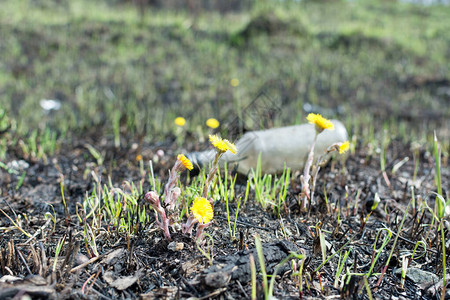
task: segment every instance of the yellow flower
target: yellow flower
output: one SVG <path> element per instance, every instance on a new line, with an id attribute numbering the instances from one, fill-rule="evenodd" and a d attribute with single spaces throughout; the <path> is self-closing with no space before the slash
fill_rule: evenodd
<path id="1" fill-rule="evenodd" d="M 174 122 L 176 125 L 181 127 L 185 125 L 186 121 L 185 118 L 181 117 L 177 117 L 174 121 Z"/>
<path id="2" fill-rule="evenodd" d="M 136 155 L 136 161 L 141 161 L 143 159 L 141 154 L 137 154 L 139 155 Z"/>
<path id="3" fill-rule="evenodd" d="M 343 143 L 339 146 L 339 153 L 341 154 L 346 152 L 347 150 L 348 152 L 349 146 L 350 146 L 349 141 L 347 141 Z"/>
<path id="4" fill-rule="evenodd" d="M 193 169 L 193 165 L 190 161 L 185 155 L 181 154 L 180 153 L 177 157 L 177 158 L 183 165 L 186 169 L 191 170 Z"/>
<path id="5" fill-rule="evenodd" d="M 211 128 L 214 129 L 218 127 L 219 127 L 220 124 L 218 120 L 214 118 L 210 118 L 206 121 L 206 125 Z"/>
<path id="6" fill-rule="evenodd" d="M 231 78 L 230 85 L 233 87 L 237 87 L 239 84 L 239 80 L 237 78 L 233 78 L 232 80 Z"/>
<path id="7" fill-rule="evenodd" d="M 334 130 L 334 124 L 329 120 L 323 117 L 319 114 L 310 113 L 307 117 L 308 122 L 315 125 L 317 130 L 320 132 L 321 132 L 326 129 L 333 130 Z"/>
<path id="8" fill-rule="evenodd" d="M 212 219 L 214 215 L 213 209 L 210 203 L 206 198 L 200 197 L 196 197 L 191 208 L 190 207 L 191 211 L 196 219 L 200 222 L 204 224 L 209 223 Z"/>
<path id="9" fill-rule="evenodd" d="M 222 139 L 216 135 L 209 135 L 209 138 L 213 146 L 221 152 L 225 152 L 228 150 L 229 150 L 234 154 L 238 153 L 237 152 L 237 149 L 235 145 L 227 140 L 228 139 Z"/>

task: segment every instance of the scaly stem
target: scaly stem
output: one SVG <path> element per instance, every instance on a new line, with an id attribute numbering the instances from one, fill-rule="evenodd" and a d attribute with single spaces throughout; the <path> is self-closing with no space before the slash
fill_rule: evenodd
<path id="1" fill-rule="evenodd" d="M 441 295 L 441 300 L 443 300 L 445 299 L 446 291 L 446 283 L 447 285 L 446 276 L 446 256 L 445 243 L 444 228 L 443 230 L 444 225 L 442 219 L 440 223 L 442 242 L 442 254 L 443 276 L 443 287 Z"/>
<path id="2" fill-rule="evenodd" d="M 157 216 L 156 217 L 156 222 L 159 227 L 163 230 L 164 234 L 165 237 L 169 240 L 171 240 L 169 229 L 169 221 L 167 218 L 166 213 L 163 207 L 161 206 L 158 194 L 157 195 L 156 193 L 152 191 L 147 193 L 144 197 L 146 201 L 147 200 L 151 206 L 156 212 Z"/>
<path id="3" fill-rule="evenodd" d="M 220 151 L 217 151 L 213 162 L 210 170 L 207 177 L 203 191 L 202 195 L 204 198 L 208 198 L 208 194 L 212 181 L 216 174 L 218 162 L 220 158 L 224 152 Z"/>
<path id="4" fill-rule="evenodd" d="M 304 194 L 304 198 L 302 202 L 301 212 L 302 211 L 306 211 L 307 206 L 307 202 L 311 201 L 310 200 L 310 191 L 309 182 L 311 177 L 309 173 L 313 162 L 314 154 L 314 150 L 318 135 L 316 131 L 316 133 L 314 139 L 312 143 L 308 158 L 305 165 L 303 177 L 301 178 L 302 184 L 302 193 Z"/>
<path id="5" fill-rule="evenodd" d="M 176 192 L 172 192 L 176 189 L 176 185 L 178 180 L 180 176 L 180 172 L 184 169 L 184 167 L 181 161 L 177 160 L 170 173 L 170 175 L 167 183 L 164 190 L 164 202 L 167 207 L 171 210 L 174 210 L 176 202 L 180 194 L 180 193 Z"/>
<path id="6" fill-rule="evenodd" d="M 315 170 L 314 171 L 312 178 L 311 186 L 310 197 L 310 201 L 313 202 L 314 198 L 314 197 L 316 182 L 319 170 L 320 170 L 320 164 L 322 163 L 323 157 L 324 156 L 322 156 L 318 158 Z"/>

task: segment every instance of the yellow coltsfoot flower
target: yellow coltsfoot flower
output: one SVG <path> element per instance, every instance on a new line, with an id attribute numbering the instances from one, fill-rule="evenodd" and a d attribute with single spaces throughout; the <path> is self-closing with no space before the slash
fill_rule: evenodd
<path id="1" fill-rule="evenodd" d="M 185 118 L 181 117 L 177 117 L 174 121 L 174 123 L 178 126 L 182 127 L 184 126 L 186 122 Z"/>
<path id="2" fill-rule="evenodd" d="M 196 197 L 191 208 L 190 208 L 192 213 L 197 220 L 201 223 L 205 224 L 210 222 L 212 219 L 214 215 L 213 209 L 211 204 L 206 198 L 200 197 Z"/>
<path id="3" fill-rule="evenodd" d="M 232 78 L 230 81 L 230 85 L 233 87 L 237 87 L 239 84 L 239 80 L 236 78 Z"/>
<path id="4" fill-rule="evenodd" d="M 339 146 L 339 154 L 342 154 L 346 152 L 347 150 L 348 152 L 349 146 L 350 146 L 349 141 L 347 141 L 343 143 Z"/>
<path id="5" fill-rule="evenodd" d="M 237 149 L 235 145 L 227 140 L 228 139 L 223 139 L 219 137 L 216 135 L 209 135 L 209 138 L 212 144 L 215 148 L 221 152 L 225 152 L 228 150 L 229 150 L 234 154 L 238 153 L 237 152 Z"/>
<path id="6" fill-rule="evenodd" d="M 326 129 L 333 130 L 334 130 L 334 124 L 329 120 L 323 117 L 319 114 L 310 113 L 307 117 L 308 122 L 315 125 L 317 130 L 319 133 Z"/>
<path id="7" fill-rule="evenodd" d="M 191 170 L 193 169 L 193 165 L 187 157 L 183 154 L 179 154 L 177 157 L 177 161 L 178 159 L 186 169 Z"/>
<path id="8" fill-rule="evenodd" d="M 206 125 L 211 128 L 213 129 L 217 129 L 215 128 L 219 127 L 220 123 L 217 119 L 213 118 L 209 118 L 206 122 Z"/>

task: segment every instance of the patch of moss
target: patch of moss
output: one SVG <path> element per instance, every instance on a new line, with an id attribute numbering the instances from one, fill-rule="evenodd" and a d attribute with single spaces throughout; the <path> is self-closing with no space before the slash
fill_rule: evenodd
<path id="1" fill-rule="evenodd" d="M 239 45 L 248 40 L 261 35 L 273 36 L 280 35 L 308 36 L 309 32 L 306 26 L 302 22 L 297 19 L 291 18 L 286 18 L 279 15 L 272 11 L 267 11 L 259 14 L 250 20 L 250 22 L 240 31 L 231 38 L 233 45 Z"/>
<path id="2" fill-rule="evenodd" d="M 381 51 L 385 53 L 387 57 L 398 57 L 404 55 L 408 55 L 409 51 L 392 39 L 382 37 L 372 36 L 358 30 L 355 31 L 334 33 L 326 32 L 319 33 L 317 37 L 322 43 L 331 49 L 342 49 L 346 51 L 352 50 L 357 51 L 369 48 L 374 51 Z"/>

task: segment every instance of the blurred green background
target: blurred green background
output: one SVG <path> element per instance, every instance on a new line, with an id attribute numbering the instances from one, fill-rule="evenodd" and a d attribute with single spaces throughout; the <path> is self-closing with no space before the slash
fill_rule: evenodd
<path id="1" fill-rule="evenodd" d="M 150 141 L 163 140 L 177 134 L 173 120 L 179 116 L 186 118 L 186 130 L 194 135 L 207 130 L 205 120 L 212 117 L 221 121 L 223 129 L 238 118 L 248 129 L 302 123 L 307 112 L 312 111 L 343 120 L 354 134 L 365 137 L 382 128 L 388 128 L 393 136 L 399 136 L 407 140 L 425 138 L 437 130 L 443 142 L 448 148 L 450 107 L 450 6 L 441 4 L 425 5 L 390 1 L 168 1 L 2 0 L 0 12 L 0 130 L 17 138 L 34 136 L 38 139 L 68 139 L 88 136 L 104 136 L 127 141 L 140 137 Z M 46 111 L 42 106 L 42 99 L 54 99 L 61 105 L 58 110 Z M 7 146 L 3 139 L 3 150 Z"/>

